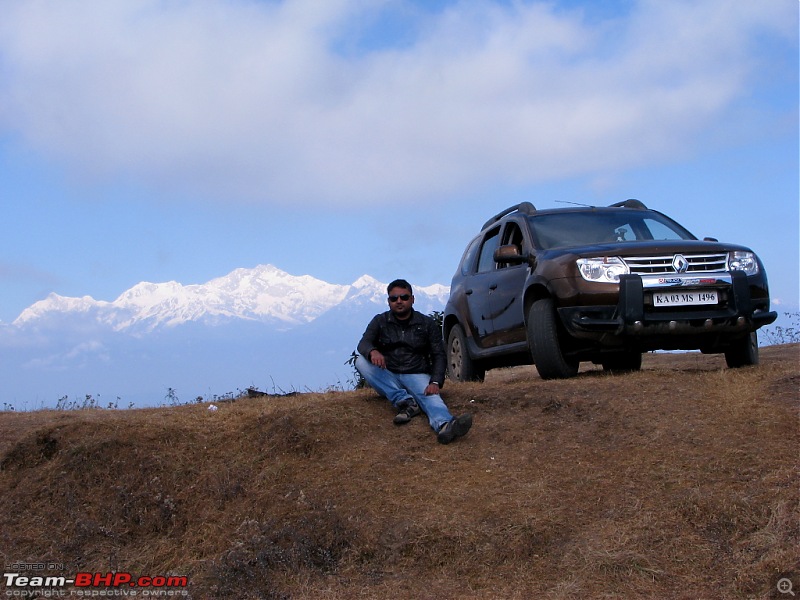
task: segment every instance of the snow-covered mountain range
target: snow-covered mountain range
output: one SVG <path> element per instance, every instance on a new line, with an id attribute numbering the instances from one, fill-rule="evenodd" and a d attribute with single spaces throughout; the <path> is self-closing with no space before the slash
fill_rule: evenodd
<path id="1" fill-rule="evenodd" d="M 0 404 L 28 408 L 51 407 L 59 397 L 92 395 L 119 398 L 124 404 L 151 405 L 161 403 L 167 388 L 189 393 L 191 398 L 218 395 L 252 386 L 268 390 L 316 390 L 345 385 L 353 372 L 346 362 L 370 317 L 386 309 L 386 283 L 365 275 L 349 285 L 332 284 L 306 275 L 294 276 L 268 264 L 249 269 L 242 268 L 203 284 L 139 283 L 112 301 L 68 297 L 52 294 L 24 310 L 12 324 L 0 324 Z M 448 286 L 438 284 L 414 289 L 416 309 L 426 314 L 443 308 L 449 293 Z"/>
<path id="2" fill-rule="evenodd" d="M 271 265 L 261 265 L 251 269 L 241 268 L 205 284 L 182 285 L 178 282 L 156 283 L 142 282 L 127 290 L 112 302 L 95 300 L 91 297 L 73 298 L 52 294 L 23 311 L 12 325 L 23 327 L 56 319 L 78 317 L 84 320 L 88 317 L 116 331 L 147 332 L 164 327 L 171 327 L 190 322 L 199 322 L 213 325 L 239 319 L 289 327 L 309 323 L 335 306 L 348 303 L 385 305 L 386 284 L 365 274 L 351 285 L 331 284 L 307 275 L 293 276 Z M 437 284 L 414 289 L 418 303 L 444 305 L 450 288 Z"/>

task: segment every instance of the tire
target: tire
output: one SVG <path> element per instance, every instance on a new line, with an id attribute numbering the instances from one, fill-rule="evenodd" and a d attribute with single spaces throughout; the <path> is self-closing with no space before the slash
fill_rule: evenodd
<path id="1" fill-rule="evenodd" d="M 632 372 L 641 370 L 642 362 L 642 352 L 635 351 L 625 351 L 611 355 L 601 361 L 602 368 L 606 371 L 617 373 Z"/>
<path id="2" fill-rule="evenodd" d="M 449 378 L 455 381 L 465 382 L 470 381 L 483 381 L 485 376 L 485 369 L 480 368 L 479 364 L 470 357 L 466 341 L 466 337 L 461 326 L 457 324 L 452 328 L 448 337 L 447 350 L 447 370 Z"/>
<path id="3" fill-rule="evenodd" d="M 556 312 L 552 301 L 549 297 L 534 302 L 530 308 L 527 325 L 528 341 L 534 363 L 542 379 L 560 379 L 573 377 L 578 373 L 579 361 L 566 358 L 563 353 Z"/>
<path id="4" fill-rule="evenodd" d="M 757 332 L 751 332 L 750 334 L 738 340 L 725 351 L 725 355 L 726 363 L 729 368 L 738 368 L 746 366 L 757 365 L 759 362 L 759 353 L 757 336 Z"/>

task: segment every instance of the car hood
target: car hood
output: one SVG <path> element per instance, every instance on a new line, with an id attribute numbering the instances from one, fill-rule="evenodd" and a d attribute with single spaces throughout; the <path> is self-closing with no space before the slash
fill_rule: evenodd
<path id="1" fill-rule="evenodd" d="M 715 253 L 735 251 L 752 251 L 748 248 L 740 245 L 718 242 L 713 242 L 698 240 L 680 240 L 676 241 L 652 241 L 597 244 L 551 249 L 543 253 L 554 258 L 558 256 L 571 255 L 578 257 L 603 256 L 632 256 L 689 253 Z"/>

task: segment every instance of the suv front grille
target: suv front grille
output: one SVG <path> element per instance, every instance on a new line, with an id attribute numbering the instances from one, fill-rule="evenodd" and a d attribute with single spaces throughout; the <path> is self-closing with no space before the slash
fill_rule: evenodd
<path id="1" fill-rule="evenodd" d="M 673 274 L 679 272 L 674 266 L 677 254 L 659 256 L 637 257 L 623 257 L 629 268 L 631 273 L 643 275 L 652 274 Z M 686 269 L 680 272 L 685 273 L 722 272 L 726 271 L 727 253 L 716 253 L 714 254 L 680 254 L 686 261 Z"/>

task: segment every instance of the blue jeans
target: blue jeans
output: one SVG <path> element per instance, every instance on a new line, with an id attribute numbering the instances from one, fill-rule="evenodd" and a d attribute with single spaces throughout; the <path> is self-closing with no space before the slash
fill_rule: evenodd
<path id="1" fill-rule="evenodd" d="M 430 381 L 430 375 L 425 373 L 399 374 L 376 366 L 360 354 L 355 361 L 355 366 L 370 386 L 382 396 L 388 399 L 396 409 L 406 399 L 413 397 L 422 410 L 428 417 L 430 425 L 437 433 L 442 425 L 453 418 L 440 395 L 425 395 L 424 391 Z"/>

